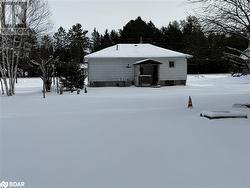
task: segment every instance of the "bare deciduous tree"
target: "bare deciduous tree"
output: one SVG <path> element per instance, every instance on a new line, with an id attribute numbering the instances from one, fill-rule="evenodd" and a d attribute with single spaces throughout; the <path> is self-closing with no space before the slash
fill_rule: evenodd
<path id="1" fill-rule="evenodd" d="M 59 59 L 54 59 L 52 55 L 49 59 L 45 60 L 46 59 L 39 58 L 39 60 L 35 61 L 36 60 L 31 60 L 31 64 L 37 66 L 41 73 L 40 76 L 43 81 L 43 96 L 45 99 L 45 92 L 49 92 L 51 90 L 52 78 L 53 77 L 55 72 L 54 70 L 55 62 Z"/>
<path id="2" fill-rule="evenodd" d="M 29 2 L 27 8 L 27 27 L 34 31 L 37 35 L 41 35 L 41 33 L 47 33 L 50 29 L 51 28 L 50 17 L 51 14 L 49 8 L 48 9 L 48 4 L 46 0 L 29 0 Z"/>
<path id="3" fill-rule="evenodd" d="M 24 55 L 27 48 L 27 42 L 26 42 L 28 31 L 38 34 L 47 31 L 49 27 L 49 22 L 48 20 L 50 15 L 47 4 L 46 0 L 22 0 L 18 1 L 12 0 L 0 0 L 0 16 L 1 52 L 0 70 L 3 82 L 5 86 L 6 95 L 10 96 L 15 94 L 15 82 L 17 77 L 17 73 L 19 61 L 22 55 Z"/>
<path id="4" fill-rule="evenodd" d="M 250 47 L 250 0 L 187 0 L 196 5 L 198 5 L 198 9 L 197 14 L 200 19 L 204 29 L 206 31 L 218 33 L 226 33 L 226 34 L 239 36 L 245 38 L 248 42 Z M 236 63 L 242 65 L 242 61 L 239 57 L 237 61 L 235 55 L 232 60 L 232 53 L 225 53 L 226 58 L 232 63 Z M 234 52 L 240 52 L 236 49 L 229 48 L 229 51 Z M 247 56 L 243 51 L 239 53 Z M 248 70 L 249 70 L 249 66 L 245 66 Z"/>

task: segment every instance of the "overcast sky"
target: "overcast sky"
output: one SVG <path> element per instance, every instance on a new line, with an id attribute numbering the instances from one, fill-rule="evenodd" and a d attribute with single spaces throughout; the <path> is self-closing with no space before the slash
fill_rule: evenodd
<path id="1" fill-rule="evenodd" d="M 95 26 L 100 32 L 104 32 L 106 28 L 110 30 L 115 28 L 115 30 L 120 29 L 129 21 L 136 18 L 136 17 L 141 16 L 144 20 L 148 21 L 152 20 L 157 27 L 166 26 L 170 21 L 179 20 L 185 19 L 190 12 L 190 8 L 186 0 L 48 0 L 49 4 L 52 14 L 52 21 L 54 25 L 53 30 L 57 30 L 58 26 L 62 26 L 67 29 L 76 23 L 82 24 L 83 28 L 92 32 Z"/>

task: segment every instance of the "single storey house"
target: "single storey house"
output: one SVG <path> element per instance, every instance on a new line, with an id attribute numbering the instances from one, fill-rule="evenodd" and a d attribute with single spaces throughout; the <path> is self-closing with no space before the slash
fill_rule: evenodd
<path id="1" fill-rule="evenodd" d="M 88 64 L 88 75 L 89 85 L 94 87 L 109 86 L 128 86 L 132 85 L 144 87 L 147 86 L 154 86 L 159 85 L 163 86 L 176 85 L 185 85 L 187 78 L 187 58 L 192 57 L 189 55 L 158 47 L 150 44 L 118 44 L 85 56 L 85 60 Z"/>

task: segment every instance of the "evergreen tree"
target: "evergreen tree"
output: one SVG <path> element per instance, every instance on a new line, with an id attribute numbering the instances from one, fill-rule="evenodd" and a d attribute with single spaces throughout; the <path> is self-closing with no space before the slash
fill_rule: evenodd
<path id="1" fill-rule="evenodd" d="M 54 37 L 55 48 L 59 50 L 59 49 L 68 48 L 69 43 L 68 36 L 67 32 L 66 31 L 63 27 L 60 27 L 56 33 L 54 34 L 53 39 Z"/>
<path id="2" fill-rule="evenodd" d="M 71 29 L 70 29 L 68 33 L 69 45 L 70 52 L 72 61 L 76 63 L 83 63 L 84 56 L 85 56 L 87 51 L 89 47 L 89 38 L 85 35 L 89 32 L 87 31 L 82 29 L 82 28 L 81 24 L 75 24 L 77 25 L 73 25 Z"/>
<path id="3" fill-rule="evenodd" d="M 204 73 L 204 71 L 206 71 L 208 67 L 204 66 L 204 64 L 206 65 L 210 61 L 208 57 L 209 52 L 208 50 L 209 48 L 208 41 L 205 35 L 197 18 L 190 15 L 187 19 L 181 22 L 183 35 L 183 52 L 193 55 L 193 59 L 189 60 L 189 65 L 188 69 L 190 73 Z"/>
<path id="4" fill-rule="evenodd" d="M 138 17 L 138 18 L 127 23 L 120 32 L 121 34 L 121 41 L 125 43 L 139 43 L 143 41 L 145 43 L 152 43 L 155 41 L 153 41 L 155 34 L 156 33 L 158 29 L 154 26 L 152 22 L 147 23 L 140 18 L 142 17 Z"/>
<path id="5" fill-rule="evenodd" d="M 86 36 L 88 31 L 83 30 L 81 24 L 77 24 L 72 26 L 72 27 L 67 33 L 63 28 L 59 28 L 58 32 L 54 36 L 56 49 L 56 53 L 59 57 L 59 62 L 60 62 L 57 66 L 57 72 L 60 79 L 61 86 L 67 90 L 83 89 L 85 76 L 84 72 L 81 68 L 82 64 L 84 63 L 83 60 L 89 47 L 89 40 Z"/>
<path id="6" fill-rule="evenodd" d="M 54 39 L 55 56 L 59 58 L 59 61 L 68 62 L 72 61 L 71 60 L 70 48 L 69 44 L 70 45 L 68 34 L 64 28 L 60 27 L 56 33 L 55 33 L 53 37 Z"/>
<path id="7" fill-rule="evenodd" d="M 152 43 L 150 44 L 160 45 L 162 41 L 162 37 L 161 39 L 162 36 L 160 30 L 156 27 L 152 21 L 148 22 L 150 23 L 147 23 L 148 36 L 147 37 L 149 38 L 146 38 L 145 42 Z M 142 39 L 143 41 L 143 38 Z"/>
<path id="8" fill-rule="evenodd" d="M 110 33 L 110 40 L 112 45 L 114 45 L 120 43 L 120 38 L 119 33 L 114 30 L 113 29 Z"/>
<path id="9" fill-rule="evenodd" d="M 47 59 L 53 55 L 53 40 L 50 36 L 46 35 L 42 37 L 40 50 L 40 54 L 41 58 Z"/>
<path id="10" fill-rule="evenodd" d="M 61 62 L 60 65 L 59 70 L 61 71 L 60 74 L 60 82 L 61 86 L 67 90 L 67 91 L 71 91 L 84 88 L 84 81 L 86 77 L 86 75 L 84 75 L 84 71 L 81 69 L 80 64 L 73 62 Z"/>
<path id="11" fill-rule="evenodd" d="M 177 21 L 173 21 L 172 23 L 171 21 L 167 27 L 162 27 L 161 31 L 162 33 L 162 46 L 169 49 L 178 51 L 182 51 L 183 49 L 183 34 L 181 30 L 180 25 Z"/>
<path id="12" fill-rule="evenodd" d="M 91 43 L 90 46 L 90 50 L 91 52 L 95 52 L 101 50 L 103 48 L 101 42 L 101 36 L 97 30 L 96 29 L 95 27 L 94 30 L 91 35 L 92 35 L 90 42 Z"/>
<path id="13" fill-rule="evenodd" d="M 101 46 L 104 48 L 108 47 L 113 45 L 111 41 L 110 35 L 108 30 L 106 29 L 104 34 L 105 35 L 101 36 Z"/>

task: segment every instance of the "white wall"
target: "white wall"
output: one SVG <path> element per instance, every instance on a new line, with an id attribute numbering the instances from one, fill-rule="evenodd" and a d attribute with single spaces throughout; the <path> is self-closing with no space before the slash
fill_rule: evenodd
<path id="1" fill-rule="evenodd" d="M 162 58 L 158 58 L 159 61 L 164 62 L 164 63 L 160 65 L 160 80 L 186 80 L 187 78 L 187 59 L 185 58 Z M 173 61 L 175 62 L 175 66 L 174 68 L 170 68 L 169 65 L 169 61 Z"/>
<path id="2" fill-rule="evenodd" d="M 122 58 L 118 59 L 108 59 L 106 58 L 98 59 L 99 58 L 95 59 L 88 60 L 89 65 L 88 70 L 89 68 L 89 81 L 113 81 L 128 80 L 133 81 L 134 79 L 134 68 L 133 63 L 137 61 L 138 60 L 132 59 L 127 59 Z M 127 68 L 128 63 L 129 64 L 131 68 Z"/>
<path id="3" fill-rule="evenodd" d="M 134 68 L 133 64 L 138 61 L 141 60 L 146 59 L 148 58 L 115 58 L 111 59 L 105 58 L 97 58 L 95 59 L 90 59 L 88 60 L 89 66 L 88 64 L 89 74 L 89 81 L 118 81 L 125 80 L 134 81 Z M 154 58 L 154 60 L 157 60 L 164 63 L 160 65 L 160 80 L 186 80 L 187 76 L 187 62 L 185 58 Z M 169 68 L 169 61 L 175 61 L 175 68 Z M 128 63 L 129 64 L 131 68 L 127 68 Z"/>

